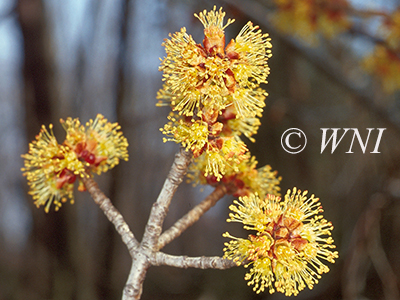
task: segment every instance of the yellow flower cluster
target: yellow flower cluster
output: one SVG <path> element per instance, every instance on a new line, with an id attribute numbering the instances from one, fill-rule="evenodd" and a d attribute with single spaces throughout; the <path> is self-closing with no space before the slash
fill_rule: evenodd
<path id="1" fill-rule="evenodd" d="M 400 89 L 400 58 L 397 53 L 390 49 L 382 45 L 377 45 L 374 50 L 371 54 L 364 58 L 362 65 L 367 72 L 373 75 L 380 80 L 382 87 L 385 92 L 389 94 L 394 92 Z"/>
<path id="2" fill-rule="evenodd" d="M 312 289 L 322 274 L 328 272 L 329 268 L 324 264 L 323 259 L 333 264 L 338 256 L 337 251 L 332 251 L 335 247 L 331 236 L 332 224 L 324 219 L 321 214 L 323 211 L 319 199 L 312 196 L 307 198 L 307 191 L 302 192 L 294 187 L 293 191 L 288 190 L 283 200 L 275 195 L 268 195 L 264 198 L 260 198 L 257 194 L 241 197 L 230 206 L 231 211 L 228 222 L 238 222 L 243 223 L 244 229 L 255 231 L 247 239 L 237 238 L 225 232 L 224 237 L 232 239 L 225 243 L 224 257 L 250 268 L 245 277 L 249 285 L 254 285 L 254 289 L 258 294 L 267 288 L 271 294 L 277 291 L 283 293 L 287 296 L 296 295 L 306 287 Z"/>
<path id="3" fill-rule="evenodd" d="M 52 131 L 53 127 L 50 123 L 50 133 L 44 125 L 34 141 L 29 144 L 29 152 L 21 156 L 25 159 L 22 170 L 27 178 L 30 189 L 29 193 L 34 199 L 36 206 L 44 205 L 47 213 L 53 202 L 56 210 L 69 198 L 72 204 L 74 202 L 73 191 L 74 182 L 78 179 L 89 176 L 93 173 L 99 174 L 112 168 L 119 163 L 120 159 L 128 160 L 128 142 L 120 131 L 120 126 L 116 123 L 110 123 L 100 113 L 94 121 L 90 120 L 84 127 L 79 120 L 70 118 L 61 121 L 67 135 L 65 140 L 61 145 L 57 141 Z M 80 183 L 79 190 L 85 190 L 84 186 Z"/>
<path id="4" fill-rule="evenodd" d="M 330 271 L 321 260 L 333 261 L 339 254 L 331 251 L 333 240 L 329 236 L 333 226 L 319 215 L 323 210 L 315 196 L 306 197 L 307 192 L 289 191 L 281 202 L 279 184 L 281 179 L 269 165 L 257 169 L 257 162 L 241 139 L 242 135 L 253 142 L 259 126 L 266 93 L 260 87 L 260 83 L 265 83 L 269 70 L 267 62 L 271 55 L 269 38 L 250 22 L 246 24 L 237 37 L 225 45 L 224 29 L 234 21 L 229 19 L 225 25 L 223 21 L 225 13 L 215 8 L 209 12 L 205 11 L 196 16 L 205 27 L 203 44 L 197 44 L 184 28 L 164 42 L 167 55 L 162 61 L 160 69 L 163 73 L 164 85 L 158 93 L 159 105 L 169 105 L 172 110 L 168 117 L 168 123 L 160 129 L 165 136 L 164 141 L 174 141 L 193 153 L 194 161 L 189 167 L 188 178 L 195 184 L 224 185 L 228 193 L 240 198 L 230 208 L 232 212 L 229 220 L 243 223 L 245 229 L 256 231 L 246 239 L 237 238 L 225 233 L 232 240 L 225 244 L 224 257 L 251 268 L 245 277 L 258 293 L 268 288 L 271 293 L 276 290 L 287 295 L 297 295 L 306 285 L 311 289 L 323 273 Z M 326 7 L 326 23 L 341 20 L 341 16 L 336 17 L 333 7 Z M 299 3 L 314 5 L 332 1 L 300 1 L 279 0 L 293 6 Z"/>
<path id="5" fill-rule="evenodd" d="M 186 29 L 182 28 L 180 32 L 170 35 L 171 39 L 163 42 L 167 55 L 162 61 L 160 69 L 163 73 L 165 84 L 157 97 L 172 105 L 173 110 L 185 116 L 195 116 L 200 117 L 208 111 L 220 112 L 230 106 L 235 106 L 238 117 L 253 117 L 261 114 L 264 105 L 265 91 L 258 89 L 259 83 L 265 83 L 269 72 L 267 61 L 271 54 L 268 34 L 262 34 L 260 29 L 249 22 L 245 25 L 236 38 L 231 40 L 226 47 L 224 29 L 235 20 L 229 19 L 224 26 L 223 21 L 225 14 L 222 10 L 216 11 L 215 6 L 213 11 L 195 14 L 205 27 L 204 31 L 205 37 L 202 45 L 197 44 L 190 35 L 186 34 Z"/>
<path id="6" fill-rule="evenodd" d="M 299 37 L 311 45 L 318 45 L 318 35 L 320 34 L 326 38 L 330 39 L 350 29 L 352 25 L 350 14 L 355 12 L 347 0 L 274 0 L 277 9 L 271 17 L 278 29 L 287 34 Z M 389 94 L 394 92 L 400 90 L 400 77 L 399 72 L 400 68 L 400 9 L 396 9 L 393 13 L 384 16 L 383 24 L 379 29 L 379 33 L 383 38 L 376 43 L 374 51 L 362 60 L 362 67 L 370 74 L 377 78 L 380 82 L 384 91 Z"/>
<path id="7" fill-rule="evenodd" d="M 385 93 L 390 94 L 400 90 L 400 14 L 400 9 L 394 11 L 391 15 L 388 15 L 380 29 L 380 33 L 384 36 L 384 42 L 376 45 L 373 52 L 365 57 L 362 62 L 362 66 L 366 71 L 377 79 L 378 79 Z"/>
<path id="8" fill-rule="evenodd" d="M 204 176 L 214 176 L 219 182 L 229 168 L 237 170 L 237 165 L 246 158 L 247 147 L 240 138 L 241 133 L 254 142 L 253 136 L 257 131 L 267 93 L 259 87 L 261 83 L 265 83 L 269 72 L 267 61 L 271 55 L 271 44 L 267 34 L 263 34 L 258 27 L 249 22 L 245 25 L 236 38 L 231 40 L 225 47 L 225 38 L 224 29 L 235 20 L 230 19 L 224 24 L 225 13 L 215 8 L 210 12 L 205 11 L 195 15 L 204 26 L 204 39 L 202 45 L 196 43 L 191 36 L 186 33 L 186 29 L 182 28 L 180 32 L 173 34 L 163 44 L 168 55 L 162 60 L 160 68 L 163 73 L 164 84 L 157 96 L 160 101 L 158 105 L 170 105 L 172 109 L 168 122 L 161 130 L 167 137 L 163 141 L 175 141 L 193 152 L 197 165 L 201 165 Z"/>
<path id="9" fill-rule="evenodd" d="M 258 162 L 254 156 L 251 156 L 249 152 L 247 152 L 245 158 L 234 168 L 228 166 L 224 175 L 219 181 L 215 176 L 202 172 L 205 168 L 207 161 L 206 157 L 202 157 L 189 167 L 189 172 L 188 176 L 189 180 L 195 184 L 207 184 L 212 186 L 216 186 L 222 184 L 227 187 L 227 193 L 236 197 L 243 196 L 247 196 L 253 193 L 263 196 L 267 194 L 279 195 L 281 177 L 277 177 L 277 171 L 272 171 L 272 168 L 268 165 L 257 169 L 256 167 Z"/>
<path id="10" fill-rule="evenodd" d="M 400 8 L 399 8 L 393 12 L 385 21 L 384 24 L 381 29 L 383 32 L 384 37 L 385 35 L 385 40 L 390 49 L 391 49 L 398 52 L 400 51 Z"/>
<path id="11" fill-rule="evenodd" d="M 312 44 L 317 44 L 317 34 L 320 33 L 325 37 L 331 39 L 349 28 L 351 24 L 347 15 L 348 4 L 347 0 L 273 0 L 278 8 L 272 17 L 274 22 L 279 29 L 288 34 L 297 36 Z"/>

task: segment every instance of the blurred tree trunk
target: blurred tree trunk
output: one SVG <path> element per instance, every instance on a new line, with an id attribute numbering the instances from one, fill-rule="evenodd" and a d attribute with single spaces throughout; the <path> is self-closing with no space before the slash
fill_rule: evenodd
<path id="1" fill-rule="evenodd" d="M 52 90 L 51 73 L 52 60 L 49 49 L 49 44 L 47 40 L 46 25 L 46 20 L 42 0 L 19 0 L 17 9 L 23 40 L 24 61 L 23 66 L 24 90 L 24 96 L 26 108 L 26 119 L 28 138 L 31 139 L 37 134 L 41 124 L 47 124 L 53 121 L 52 118 Z"/>
<path id="2" fill-rule="evenodd" d="M 69 241 L 67 233 L 67 210 L 62 210 L 56 213 L 52 212 L 46 215 L 42 209 L 38 209 L 31 204 L 33 219 L 32 229 L 20 278 L 23 289 L 19 289 L 15 299 L 59 299 L 60 294 L 65 299 L 74 299 L 73 290 L 72 272 L 69 260 Z M 23 73 L 26 133 L 29 141 L 33 140 L 39 132 L 41 124 L 47 125 L 57 121 L 54 115 L 55 107 L 54 95 L 55 91 L 53 68 L 54 64 L 50 49 L 52 48 L 47 30 L 47 21 L 43 2 L 39 0 L 19 0 L 17 4 L 18 18 L 23 40 Z M 28 201 L 32 203 L 31 197 L 28 195 Z"/>
<path id="3" fill-rule="evenodd" d="M 99 299 L 116 299 L 120 298 L 122 290 L 113 289 L 113 277 L 117 277 L 114 281 L 121 281 L 116 285 L 122 287 L 125 281 L 121 277 L 126 275 L 117 264 L 119 260 L 114 258 L 120 256 L 121 252 L 128 254 L 124 245 L 122 245 L 120 236 L 117 233 L 112 223 L 107 222 L 101 237 L 98 242 L 99 246 L 96 255 L 98 258 L 98 272 L 96 276 L 97 292 Z M 121 17 L 119 20 L 119 32 L 115 33 L 119 35 L 119 51 L 116 64 L 116 81 L 115 98 L 117 119 L 122 127 L 123 131 L 127 130 L 126 124 L 122 119 L 122 104 L 127 96 L 127 87 L 129 83 L 126 77 L 128 66 L 127 61 L 128 33 L 129 29 L 132 4 L 132 0 L 123 0 L 118 3 L 121 7 Z M 123 175 L 119 166 L 111 171 L 112 172 L 109 196 L 115 206 L 120 204 L 119 197 L 119 182 Z"/>

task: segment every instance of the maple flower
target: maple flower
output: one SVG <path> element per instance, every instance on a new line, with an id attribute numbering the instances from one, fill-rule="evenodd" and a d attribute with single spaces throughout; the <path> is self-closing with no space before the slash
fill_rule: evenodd
<path id="1" fill-rule="evenodd" d="M 254 118 L 233 119 L 228 121 L 228 125 L 229 127 L 233 132 L 233 134 L 235 134 L 239 136 L 242 134 L 248 138 L 251 142 L 255 142 L 255 140 L 252 136 L 256 134 L 261 123 L 259 119 L 254 117 Z"/>
<path id="2" fill-rule="evenodd" d="M 183 119 L 173 112 L 168 117 L 169 121 L 160 131 L 167 136 L 163 141 L 174 141 L 181 144 L 188 151 L 192 151 L 194 159 L 194 165 L 202 170 L 205 176 L 212 176 L 218 181 L 221 179 L 227 168 L 237 168 L 236 165 L 246 158 L 245 154 L 248 150 L 246 146 L 238 135 L 232 134 L 232 130 L 228 130 L 231 134 L 227 135 L 221 133 L 224 128 L 224 124 L 218 121 L 218 113 L 207 111 L 200 119 L 194 120 L 187 117 Z"/>
<path id="3" fill-rule="evenodd" d="M 277 176 L 277 171 L 272 171 L 271 165 L 266 165 L 260 168 L 254 170 L 257 172 L 244 173 L 241 177 L 247 188 L 242 195 L 247 195 L 251 193 L 251 192 L 256 193 L 261 197 L 265 197 L 267 194 L 271 194 L 279 196 L 280 189 L 279 185 L 282 177 Z"/>
<path id="4" fill-rule="evenodd" d="M 214 183 L 218 183 L 224 176 L 227 171 L 233 169 L 237 171 L 240 164 L 247 156 L 246 154 L 248 150 L 245 144 L 237 136 L 233 136 L 229 137 L 219 137 L 207 142 L 201 152 L 193 151 L 194 157 L 193 163 L 189 167 L 189 171 L 188 175 L 189 181 L 196 185 L 197 183 L 204 184 L 209 183 L 208 179 Z"/>
<path id="5" fill-rule="evenodd" d="M 261 114 L 267 92 L 258 88 L 259 84 L 266 83 L 266 79 L 269 73 L 268 59 L 271 55 L 271 44 L 267 34 L 262 34 L 258 26 L 254 26 L 251 22 L 247 23 L 236 38 L 231 40 L 226 47 L 224 29 L 235 20 L 229 19 L 225 25 L 223 21 L 225 14 L 221 9 L 217 11 L 215 5 L 212 11 L 203 11 L 199 15 L 195 14 L 204 26 L 204 36 L 203 45 L 197 44 L 183 27 L 180 32 L 172 34 L 163 44 L 168 55 L 162 60 L 160 68 L 163 73 L 164 86 L 157 96 L 162 101 L 158 104 L 169 103 L 173 110 L 179 112 L 180 115 L 201 117 L 204 112 L 210 110 L 220 112 L 231 105 L 235 106 L 239 117 L 253 117 Z"/>
<path id="6" fill-rule="evenodd" d="M 362 65 L 366 71 L 377 78 L 381 83 L 384 91 L 389 94 L 394 92 L 400 89 L 400 58 L 396 53 L 382 45 L 377 45 L 374 50 L 371 54 L 364 58 Z"/>
<path id="7" fill-rule="evenodd" d="M 219 182 L 225 173 L 227 168 L 229 167 L 237 170 L 237 166 L 241 161 L 245 159 L 245 154 L 248 150 L 245 144 L 237 137 L 233 136 L 234 137 L 221 137 L 214 140 L 209 143 L 206 150 L 203 154 L 199 159 L 194 161 L 194 165 L 203 170 L 205 177 L 209 176 L 213 176 Z"/>
<path id="8" fill-rule="evenodd" d="M 289 189 L 283 199 L 274 195 L 268 195 L 264 198 L 260 198 L 257 194 L 241 197 L 230 206 L 231 211 L 228 222 L 238 222 L 243 223 L 244 229 L 256 231 L 245 239 L 235 237 L 226 232 L 223 236 L 232 239 L 225 243 L 224 257 L 235 261 L 238 265 L 243 264 L 246 268 L 250 268 L 245 277 L 249 285 L 254 285 L 253 290 L 259 293 L 267 289 L 272 293 L 276 291 L 283 293 L 287 296 L 296 295 L 306 287 L 312 289 L 321 277 L 321 274 L 329 272 L 329 268 L 324 264 L 323 260 L 333 263 L 338 256 L 337 251 L 331 251 L 335 247 L 331 236 L 332 224 L 324 219 L 321 214 L 323 211 L 318 198 L 313 195 L 307 198 L 307 191 L 303 192 L 293 187 L 293 191 Z"/>
<path id="9" fill-rule="evenodd" d="M 163 142 L 171 141 L 175 141 L 176 143 L 180 143 L 188 150 L 192 150 L 195 156 L 198 156 L 203 150 L 203 149 L 208 142 L 209 134 L 210 136 L 209 128 L 208 124 L 202 120 L 198 120 L 193 122 L 185 122 L 181 119 L 177 120 L 175 116 L 172 114 L 167 118 L 171 121 L 165 125 L 160 131 L 169 138 L 163 138 Z"/>
<path id="10" fill-rule="evenodd" d="M 393 12 L 390 16 L 388 16 L 383 25 L 381 28 L 381 30 L 389 47 L 393 50 L 400 50 L 400 8 L 399 8 Z"/>
<path id="11" fill-rule="evenodd" d="M 347 0 L 316 0 L 318 7 L 317 14 L 317 24 L 318 30 L 322 33 L 325 38 L 331 39 L 343 32 L 347 30 L 351 27 L 351 22 L 348 16 L 349 4 Z"/>
<path id="12" fill-rule="evenodd" d="M 44 205 L 46 213 L 53 202 L 56 206 L 56 211 L 60 207 L 62 202 L 66 202 L 68 198 L 74 203 L 73 190 L 73 184 L 79 174 L 84 173 L 84 167 L 82 163 L 78 161 L 76 155 L 67 147 L 58 143 L 52 130 L 53 127 L 50 123 L 50 132 L 43 125 L 40 132 L 36 137 L 36 140 L 29 144 L 29 152 L 23 155 L 25 167 L 22 170 L 27 178 L 30 189 L 29 194 L 33 197 L 35 205 L 38 207 Z"/>
<path id="13" fill-rule="evenodd" d="M 61 145 L 57 142 L 50 123 L 50 132 L 43 125 L 35 141 L 29 144 L 29 152 L 23 155 L 24 161 L 23 175 L 27 177 L 30 192 L 37 207 L 44 205 L 47 213 L 53 202 L 56 210 L 69 199 L 72 204 L 74 200 L 73 192 L 75 180 L 78 180 L 80 184 L 78 190 L 82 191 L 86 189 L 79 179 L 90 176 L 92 172 L 99 174 L 108 170 L 118 164 L 120 159 L 128 159 L 127 148 L 128 144 L 126 139 L 119 130 L 120 126 L 116 123 L 109 123 L 101 114 L 94 121 L 90 120 L 85 126 L 81 125 L 78 119 L 60 120 L 67 133 L 66 139 Z"/>
<path id="14" fill-rule="evenodd" d="M 86 168 L 95 173 L 100 174 L 109 170 L 119 163 L 119 159 L 128 160 L 128 154 L 127 150 L 128 144 L 127 139 L 123 136 L 118 123 L 110 123 L 103 115 L 98 114 L 94 120 L 90 119 L 84 127 L 78 119 L 67 118 L 67 120 L 60 120 L 67 134 L 66 139 L 64 143 L 70 147 L 76 154 L 79 160 L 83 162 Z"/>
<path id="15" fill-rule="evenodd" d="M 222 113 L 218 118 L 218 119 L 224 126 L 222 130 L 222 135 L 234 135 L 241 136 L 242 134 L 252 142 L 255 142 L 253 135 L 255 135 L 260 127 L 261 123 L 258 117 L 235 118 L 237 114 L 235 110 L 232 106 L 225 109 Z"/>
<path id="16" fill-rule="evenodd" d="M 221 184 L 225 185 L 227 188 L 227 193 L 236 197 L 245 196 L 256 193 L 262 197 L 263 197 L 267 194 L 271 194 L 279 196 L 281 177 L 277 177 L 277 171 L 272 171 L 271 166 L 267 165 L 257 169 L 256 167 L 258 163 L 255 157 L 246 152 L 246 153 L 239 163 L 234 165 L 230 164 L 226 165 L 223 176 L 218 180 L 212 173 L 205 173 L 206 163 L 204 158 L 197 159 L 189 168 L 188 177 L 189 181 L 195 186 L 198 184 L 208 184 L 215 187 Z"/>
<path id="17" fill-rule="evenodd" d="M 272 16 L 273 21 L 280 30 L 288 34 L 297 36 L 312 45 L 317 45 L 317 34 L 320 33 L 326 38 L 331 39 L 349 28 L 351 23 L 347 16 L 347 12 L 349 5 L 347 0 L 274 0 L 278 9 Z"/>

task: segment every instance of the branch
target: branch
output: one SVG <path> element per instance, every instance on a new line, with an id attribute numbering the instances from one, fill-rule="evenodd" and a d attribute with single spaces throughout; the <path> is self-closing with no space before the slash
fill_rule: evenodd
<path id="1" fill-rule="evenodd" d="M 351 15 L 364 18 L 379 17 L 381 17 L 390 18 L 390 14 L 387 13 L 387 12 L 380 10 L 381 11 L 369 9 L 371 10 L 365 9 L 356 9 L 353 7 L 349 7 L 347 10 L 347 12 Z"/>
<path id="2" fill-rule="evenodd" d="M 350 32 L 348 33 L 361 35 L 367 38 L 377 45 L 381 45 L 385 47 L 388 52 L 400 59 L 400 49 L 395 49 L 391 46 L 388 43 L 384 38 L 381 38 L 373 35 L 369 32 L 359 26 L 354 26 L 354 25 L 347 31 Z"/>
<path id="3" fill-rule="evenodd" d="M 143 287 L 143 283 L 146 275 L 147 269 L 151 266 L 147 256 L 144 253 L 143 248 L 139 247 L 133 257 L 132 264 L 128 278 L 125 286 L 123 290 L 122 300 L 138 300 L 141 298 Z"/>
<path id="4" fill-rule="evenodd" d="M 157 266 L 166 265 L 181 268 L 188 268 L 213 269 L 227 269 L 238 266 L 237 264 L 231 260 L 215 256 L 213 257 L 206 257 L 204 256 L 200 257 L 196 257 L 178 256 L 166 254 L 161 252 L 157 252 L 151 259 L 151 264 Z"/>
<path id="5" fill-rule="evenodd" d="M 212 207 L 227 193 L 227 189 L 225 185 L 218 185 L 210 195 L 205 198 L 205 199 L 186 214 L 160 236 L 158 244 L 158 249 L 162 249 L 166 245 L 179 236 L 189 227 L 199 220 L 198 219 Z"/>
<path id="6" fill-rule="evenodd" d="M 96 182 L 91 178 L 82 178 L 83 183 L 90 194 L 94 201 L 100 208 L 104 213 L 108 219 L 115 227 L 122 240 L 127 247 L 132 258 L 133 256 L 133 250 L 139 246 L 138 240 L 137 241 L 123 217 L 118 210 L 114 207 L 112 203 L 99 188 Z"/>
<path id="7" fill-rule="evenodd" d="M 175 155 L 175 159 L 161 191 L 155 203 L 153 204 L 140 247 L 134 252 L 132 265 L 128 279 L 123 292 L 123 300 L 136 300 L 141 298 L 143 284 L 147 270 L 151 266 L 150 259 L 157 252 L 158 240 L 162 230 L 162 225 L 168 210 L 171 200 L 179 185 L 182 182 L 192 158 L 192 153 L 187 151 L 182 147 L 179 152 Z"/>
<path id="8" fill-rule="evenodd" d="M 162 226 L 166 215 L 168 211 L 171 200 L 179 185 L 182 182 L 192 158 L 192 153 L 187 151 L 183 148 L 176 154 L 174 162 L 156 202 L 154 203 L 150 213 L 149 219 L 146 226 L 142 242 L 143 246 L 155 251 L 157 250 L 158 240 L 162 230 Z"/>

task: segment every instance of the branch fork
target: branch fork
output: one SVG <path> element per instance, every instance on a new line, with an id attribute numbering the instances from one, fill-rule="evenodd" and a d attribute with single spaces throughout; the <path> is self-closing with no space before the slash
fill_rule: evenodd
<path id="1" fill-rule="evenodd" d="M 180 219 L 169 229 L 162 233 L 162 226 L 170 205 L 172 198 L 181 182 L 182 182 L 192 158 L 192 153 L 181 148 L 179 152 L 175 155 L 175 159 L 161 191 L 156 201 L 153 205 L 150 214 L 145 230 L 142 241 L 139 243 L 135 237 L 121 214 L 99 188 L 96 182 L 91 178 L 82 178 L 83 182 L 94 201 L 101 208 L 108 219 L 114 225 L 124 244 L 126 245 L 132 259 L 132 266 L 123 293 L 122 300 L 129 300 L 140 299 L 144 280 L 149 267 L 165 265 L 182 268 L 187 268 L 191 267 L 195 268 L 206 269 L 210 268 L 217 269 L 225 269 L 237 266 L 233 261 L 219 257 L 193 257 L 169 255 L 160 251 L 164 246 L 182 234 L 186 229 L 192 225 L 207 211 L 217 203 L 227 192 L 226 186 L 221 185 L 216 187 L 214 191 L 200 203 Z"/>

